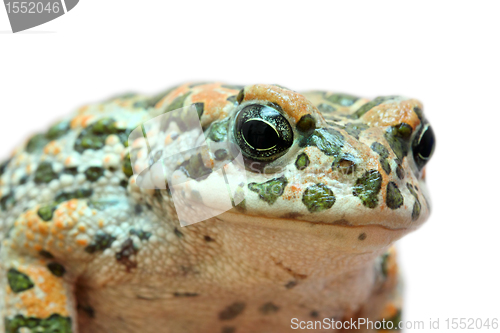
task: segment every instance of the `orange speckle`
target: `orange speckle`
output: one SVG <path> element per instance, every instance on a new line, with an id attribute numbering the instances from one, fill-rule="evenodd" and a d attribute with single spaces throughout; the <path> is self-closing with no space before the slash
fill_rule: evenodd
<path id="1" fill-rule="evenodd" d="M 61 148 L 58 142 L 54 140 L 54 141 L 49 142 L 44 148 L 44 153 L 47 154 L 54 155 L 54 156 L 59 154 L 61 152 Z"/>
<path id="2" fill-rule="evenodd" d="M 87 109 L 88 111 L 89 106 L 87 105 L 85 105 L 81 107 L 77 110 L 77 113 L 81 114 L 85 112 Z"/>
<path id="3" fill-rule="evenodd" d="M 398 124 L 402 122 L 409 124 L 414 130 L 420 123 L 419 118 L 413 110 L 414 106 L 422 106 L 420 102 L 414 99 L 391 103 L 385 103 L 375 107 L 361 117 L 368 125 L 385 126 L 389 126 Z"/>
<path id="4" fill-rule="evenodd" d="M 392 303 L 388 303 L 385 307 L 382 313 L 382 315 L 384 318 L 388 318 L 392 317 L 396 315 L 398 311 L 397 307 Z"/>
<path id="5" fill-rule="evenodd" d="M 86 127 L 89 122 L 93 117 L 92 115 L 78 115 L 72 119 L 70 123 L 70 127 L 73 129 L 79 127 Z"/>
<path id="6" fill-rule="evenodd" d="M 78 245 L 83 246 L 84 246 L 88 245 L 88 241 L 85 239 L 77 239 L 76 242 Z"/>
<path id="7" fill-rule="evenodd" d="M 40 232 L 39 231 L 39 227 L 40 221 L 34 221 L 33 225 L 30 227 L 30 231 L 31 230 L 36 233 Z"/>
<path id="8" fill-rule="evenodd" d="M 141 170 L 141 166 L 139 165 L 135 165 L 133 168 L 136 174 L 141 174 L 139 173 L 143 170 Z"/>
<path id="9" fill-rule="evenodd" d="M 35 244 L 33 248 L 37 251 L 40 251 L 44 248 L 39 244 Z"/>
<path id="10" fill-rule="evenodd" d="M 167 146 L 168 145 L 172 142 L 171 136 L 170 134 L 166 136 L 164 142 Z"/>
<path id="11" fill-rule="evenodd" d="M 113 146 L 116 144 L 120 143 L 120 140 L 118 136 L 114 134 L 112 134 L 107 137 L 105 141 L 106 145 Z"/>
<path id="12" fill-rule="evenodd" d="M 163 105 L 167 105 L 171 102 L 177 97 L 189 91 L 189 84 L 185 84 L 181 86 L 180 86 L 171 92 L 161 100 L 155 105 L 155 108 L 162 107 Z"/>
<path id="13" fill-rule="evenodd" d="M 245 88 L 244 101 L 255 100 L 255 99 L 264 100 L 276 103 L 282 107 L 285 112 L 297 122 L 298 122 L 303 115 L 315 113 L 320 116 L 317 110 L 311 102 L 306 99 L 303 95 L 292 91 L 283 89 L 273 85 L 258 84 Z"/>
<path id="14" fill-rule="evenodd" d="M 57 313 L 67 317 L 68 313 L 68 305 L 67 292 L 64 285 L 64 280 L 61 279 L 55 276 L 44 266 L 42 261 L 41 261 L 35 265 L 27 267 L 19 267 L 18 269 L 30 276 L 37 281 L 37 287 L 43 292 L 43 296 L 38 295 L 33 288 L 18 295 L 22 301 L 15 303 L 25 309 L 27 316 L 46 318 L 53 313 Z"/>
<path id="15" fill-rule="evenodd" d="M 79 225 L 78 228 L 79 231 L 84 232 L 86 231 L 86 229 L 85 225 Z"/>
<path id="16" fill-rule="evenodd" d="M 231 94 L 230 92 L 221 92 L 215 89 L 214 90 L 215 86 L 207 86 L 197 93 L 193 93 L 191 97 L 191 102 L 194 103 L 201 102 L 205 103 L 205 116 L 209 116 L 215 118 L 213 119 L 218 119 L 222 116 L 221 112 L 228 102 L 227 99 Z"/>
<path id="17" fill-rule="evenodd" d="M 90 115 L 85 116 L 82 120 L 82 125 L 83 127 L 87 127 L 87 125 L 90 119 L 91 120 L 93 117 Z"/>
<path id="18" fill-rule="evenodd" d="M 294 198 L 300 197 L 301 191 L 302 191 L 301 187 L 293 184 L 288 187 L 287 187 L 283 196 L 284 199 L 289 200 L 296 199 Z"/>
<path id="19" fill-rule="evenodd" d="M 122 161 L 129 152 L 129 150 L 127 149 L 125 149 L 121 151 L 120 156 L 120 158 Z"/>
<path id="20" fill-rule="evenodd" d="M 77 199 L 72 199 L 67 202 L 67 206 L 69 209 L 74 210 L 76 207 L 78 202 Z"/>
<path id="21" fill-rule="evenodd" d="M 25 235 L 28 240 L 34 240 L 34 235 L 31 231 L 27 230 L 26 232 L 25 230 Z"/>
<path id="22" fill-rule="evenodd" d="M 50 233 L 54 235 L 58 233 L 58 231 L 54 224 L 51 224 L 50 229 Z"/>

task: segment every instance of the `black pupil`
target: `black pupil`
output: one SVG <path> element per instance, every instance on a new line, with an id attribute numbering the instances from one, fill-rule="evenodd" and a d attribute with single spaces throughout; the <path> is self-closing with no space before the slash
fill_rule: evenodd
<path id="1" fill-rule="evenodd" d="M 280 139 L 275 130 L 270 125 L 263 121 L 259 120 L 247 120 L 243 125 L 241 129 L 242 134 L 247 143 L 253 147 L 253 148 L 262 150 L 269 149 L 275 146 L 279 143 Z"/>
<path id="2" fill-rule="evenodd" d="M 417 154 L 423 158 L 428 159 L 431 155 L 432 154 L 435 143 L 435 139 L 433 131 L 431 127 L 428 127 L 425 131 L 421 138 L 421 139 L 417 147 Z"/>

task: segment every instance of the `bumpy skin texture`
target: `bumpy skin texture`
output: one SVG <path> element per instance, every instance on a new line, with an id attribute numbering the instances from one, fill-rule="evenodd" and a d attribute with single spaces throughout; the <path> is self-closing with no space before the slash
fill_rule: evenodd
<path id="1" fill-rule="evenodd" d="M 23 332 L 27 328 L 43 332 L 289 332 L 292 317 L 300 321 L 362 317 L 398 321 L 401 309 L 393 242 L 418 227 L 427 219 L 429 212 L 424 173 L 412 155 L 412 144 L 426 123 L 420 101 L 397 96 L 380 97 L 372 101 L 348 95 L 316 91 L 301 94 L 276 85 L 235 86 L 218 83 L 182 84 L 154 97 L 130 94 L 82 107 L 73 115 L 27 141 L 0 167 L 0 303 L 2 327 L 8 332 Z M 189 200 L 191 196 L 208 205 L 217 205 L 219 194 L 210 186 L 223 180 L 238 184 L 237 192 L 245 198 L 232 209 L 198 223 L 180 227 L 170 189 L 143 189 L 136 183 L 142 167 L 131 164 L 130 153 L 145 163 L 166 145 L 180 150 L 186 142 L 201 140 L 175 123 L 166 130 L 152 128 L 149 152 L 141 152 L 137 142 L 128 142 L 129 133 L 147 120 L 194 103 L 197 109 L 209 149 L 185 154 L 173 162 L 172 177 L 186 181 L 195 176 L 199 179 L 184 184 L 180 191 Z M 272 105 L 284 116 L 293 131 L 293 142 L 280 157 L 265 163 L 266 171 L 246 165 L 226 170 L 225 180 L 215 170 L 229 161 L 231 154 L 222 147 L 235 141 L 236 116 L 241 109 L 252 104 Z M 246 173 L 246 182 L 241 181 L 241 172 Z M 272 184 L 274 191 L 265 191 Z"/>

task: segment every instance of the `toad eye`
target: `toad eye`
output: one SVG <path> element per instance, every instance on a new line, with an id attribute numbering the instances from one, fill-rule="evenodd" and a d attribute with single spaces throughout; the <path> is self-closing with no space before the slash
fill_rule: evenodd
<path id="1" fill-rule="evenodd" d="M 275 105 L 250 104 L 246 106 L 240 111 L 236 117 L 234 129 L 234 134 L 235 140 L 245 157 L 260 162 L 269 162 L 283 155 L 293 143 L 293 131 L 287 119 L 278 110 L 279 106 Z"/>
<path id="2" fill-rule="evenodd" d="M 266 121 L 261 119 L 249 119 L 241 125 L 241 130 L 242 138 L 245 140 L 246 144 L 258 151 L 263 151 L 273 149 L 280 142 L 279 134 L 274 126 Z"/>
<path id="3" fill-rule="evenodd" d="M 421 170 L 430 159 L 434 151 L 435 145 L 435 137 L 431 126 L 427 124 L 418 132 L 417 136 L 414 140 L 412 146 L 413 156 L 419 170 Z"/>

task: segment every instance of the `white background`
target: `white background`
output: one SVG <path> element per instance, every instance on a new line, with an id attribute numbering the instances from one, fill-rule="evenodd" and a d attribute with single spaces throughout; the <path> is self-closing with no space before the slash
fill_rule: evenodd
<path id="1" fill-rule="evenodd" d="M 357 2 L 311 1 L 298 3 L 271 1 L 224 2 L 138 1 L 97 1 L 83 0 L 69 13 L 51 22 L 22 33 L 11 34 L 6 12 L 0 6 L 0 125 L 0 156 L 4 157 L 29 134 L 46 126 L 86 102 L 101 100 L 114 94 L 130 91 L 153 93 L 185 80 L 220 80 L 232 83 L 277 83 L 296 90 L 319 89 L 346 92 L 369 97 L 381 95 L 400 94 L 420 99 L 437 136 L 437 150 L 427 169 L 428 186 L 432 195 L 433 211 L 430 220 L 419 230 L 399 241 L 400 257 L 406 281 L 405 320 L 423 320 L 428 328 L 429 318 L 441 320 L 440 331 L 445 331 L 445 318 L 500 318 L 499 233 L 500 181 L 498 137 L 500 130 L 500 22 L 498 2 L 403 2 L 397 1 Z"/>

